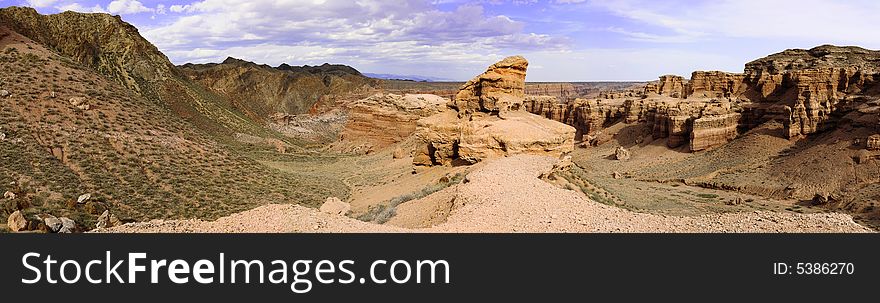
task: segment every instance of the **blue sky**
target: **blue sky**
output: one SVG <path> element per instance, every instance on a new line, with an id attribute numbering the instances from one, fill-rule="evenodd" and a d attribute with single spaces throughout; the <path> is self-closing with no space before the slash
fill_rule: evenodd
<path id="1" fill-rule="evenodd" d="M 348 64 L 364 72 L 430 76 L 464 81 L 483 71 L 486 66 L 508 55 L 523 54 L 530 62 L 527 81 L 652 80 L 663 74 L 689 75 L 693 70 L 717 70 L 740 72 L 748 61 L 789 48 L 808 48 L 823 44 L 854 45 L 880 50 L 880 37 L 875 20 L 880 13 L 880 1 L 763 0 L 667 1 L 635 0 L 607 1 L 571 0 L 460 1 L 452 0 L 149 0 L 0 0 L 0 6 L 31 6 L 43 13 L 55 13 L 66 10 L 112 13 L 133 24 L 176 64 L 218 62 L 230 56 L 275 66 L 281 63 L 294 65 L 332 63 Z"/>

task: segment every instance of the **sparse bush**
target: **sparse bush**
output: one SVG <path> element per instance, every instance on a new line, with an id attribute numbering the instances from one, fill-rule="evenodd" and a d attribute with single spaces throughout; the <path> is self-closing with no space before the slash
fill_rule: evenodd
<path id="1" fill-rule="evenodd" d="M 458 173 L 453 176 L 435 184 L 433 184 L 423 188 L 419 191 L 406 194 L 392 198 L 386 203 L 377 205 L 373 207 L 367 212 L 359 216 L 357 219 L 367 222 L 372 222 L 382 224 L 391 219 L 396 213 L 396 208 L 401 204 L 413 200 L 420 199 L 450 186 L 460 183 L 466 175 L 462 173 Z"/>

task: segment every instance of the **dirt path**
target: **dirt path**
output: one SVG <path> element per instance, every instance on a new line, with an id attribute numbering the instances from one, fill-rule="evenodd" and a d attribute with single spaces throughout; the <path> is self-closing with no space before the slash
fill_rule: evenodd
<path id="1" fill-rule="evenodd" d="M 850 216 L 843 214 L 802 214 L 759 212 L 717 214 L 685 217 L 639 213 L 591 201 L 581 193 L 556 187 L 538 178 L 541 173 L 550 169 L 556 160 L 548 157 L 522 155 L 495 160 L 469 174 L 466 181 L 455 189 L 455 208 L 445 222 L 433 227 L 421 229 L 411 229 L 366 223 L 351 218 L 324 214 L 312 209 L 294 205 L 269 205 L 209 222 L 195 220 L 181 221 L 157 221 L 124 225 L 109 231 L 114 232 L 871 232 L 866 228 L 855 223 Z M 407 202 L 419 204 L 424 199 Z"/>

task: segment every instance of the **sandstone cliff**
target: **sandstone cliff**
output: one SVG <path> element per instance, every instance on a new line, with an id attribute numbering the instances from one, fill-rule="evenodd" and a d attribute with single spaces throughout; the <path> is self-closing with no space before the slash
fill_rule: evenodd
<path id="1" fill-rule="evenodd" d="M 405 95 L 385 94 L 378 94 L 350 103 L 348 120 L 342 133 L 342 139 L 350 142 L 369 143 L 370 147 L 381 148 L 400 142 L 409 137 L 415 132 L 418 119 L 425 117 L 429 117 L 447 109 L 448 99 L 434 95 L 424 94 L 409 94 Z"/>
<path id="2" fill-rule="evenodd" d="M 458 163 L 474 163 L 487 159 L 522 153 L 549 155 L 559 157 L 572 151 L 574 143 L 575 129 L 562 123 L 531 114 L 523 110 L 524 82 L 528 62 L 522 57 L 514 56 L 505 59 L 489 67 L 487 71 L 464 84 L 450 105 L 451 109 L 419 120 L 417 133 L 419 144 L 414 153 L 413 164 L 422 166 L 443 165 L 452 165 Z M 535 104 L 534 99 L 527 106 Z"/>
<path id="3" fill-rule="evenodd" d="M 505 112 L 518 110 L 521 105 L 524 94 L 526 71 L 528 64 L 527 60 L 520 56 L 512 56 L 496 63 L 489 67 L 486 72 L 472 79 L 463 85 L 455 96 L 452 105 L 459 113 L 464 115 L 476 112 L 489 112 L 503 115 Z"/>
<path id="4" fill-rule="evenodd" d="M 826 45 L 807 50 L 789 50 L 747 63 L 742 74 L 714 71 L 694 71 L 689 80 L 673 75 L 662 75 L 659 80 L 646 84 L 640 96 L 625 92 L 600 94 L 596 100 L 557 100 L 528 96 L 525 105 L 527 111 L 577 127 L 578 140 L 601 131 L 602 127 L 618 121 L 626 123 L 647 123 L 653 130 L 653 138 L 667 138 L 667 145 L 673 148 L 687 144 L 692 151 L 704 150 L 724 144 L 736 137 L 740 131 L 748 130 L 770 120 L 780 120 L 784 126 L 782 137 L 793 138 L 833 128 L 839 120 L 865 101 L 858 95 L 880 95 L 880 52 L 854 47 L 839 47 Z"/>

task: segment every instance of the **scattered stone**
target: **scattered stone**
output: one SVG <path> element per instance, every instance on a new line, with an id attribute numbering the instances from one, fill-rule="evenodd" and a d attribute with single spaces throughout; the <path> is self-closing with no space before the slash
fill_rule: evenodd
<path id="1" fill-rule="evenodd" d="M 117 226 L 122 225 L 121 221 L 113 214 L 109 210 L 105 210 L 99 217 L 96 224 L 96 228 L 108 228 Z"/>
<path id="2" fill-rule="evenodd" d="M 73 233 L 76 229 L 76 225 L 75 221 L 66 217 L 62 217 L 60 218 L 59 218 L 62 224 L 62 225 L 57 232 L 60 233 Z"/>
<path id="3" fill-rule="evenodd" d="M 0 90 L 0 97 L 6 97 L 10 95 L 10 92 L 6 90 Z"/>
<path id="4" fill-rule="evenodd" d="M 16 195 L 14 193 L 10 191 L 6 191 L 4 194 L 4 199 L 6 199 L 11 200 L 16 199 Z"/>
<path id="5" fill-rule="evenodd" d="M 835 202 L 836 200 L 834 196 L 830 194 L 826 193 L 822 192 L 824 193 L 816 193 L 813 198 L 812 200 L 812 204 L 815 205 L 823 205 L 830 202 Z"/>
<path id="6" fill-rule="evenodd" d="M 69 103 L 79 109 L 85 111 L 90 109 L 90 105 L 85 98 L 81 97 L 73 97 L 69 99 Z"/>
<path id="7" fill-rule="evenodd" d="M 613 171 L 612 177 L 615 179 L 621 179 L 622 177 L 621 173 L 620 173 L 616 171 L 614 173 Z"/>
<path id="8" fill-rule="evenodd" d="M 51 91 L 49 95 L 50 98 L 56 98 L 57 96 L 56 92 L 52 91 Z"/>
<path id="9" fill-rule="evenodd" d="M 876 134 L 869 136 L 867 139 L 867 149 L 872 150 L 880 150 L 880 134 Z"/>
<path id="10" fill-rule="evenodd" d="M 559 161 L 554 164 L 552 170 L 555 171 L 565 171 L 569 170 L 573 163 L 572 162 L 572 157 L 569 155 L 564 155 Z"/>
<path id="11" fill-rule="evenodd" d="M 4 141 L 5 140 L 7 135 L 4 133 L 0 132 L 0 141 Z"/>
<path id="12" fill-rule="evenodd" d="M 621 146 L 619 146 L 615 151 L 615 157 L 617 160 L 624 161 L 629 160 L 631 157 L 631 152 Z"/>
<path id="13" fill-rule="evenodd" d="M 56 233 L 62 228 L 63 224 L 62 220 L 54 216 L 50 215 L 46 215 L 43 219 L 43 222 L 48 229 L 49 232 Z"/>
<path id="14" fill-rule="evenodd" d="M 734 206 L 743 204 L 744 200 L 743 201 L 742 197 L 736 197 L 735 199 L 726 201 L 725 204 L 728 205 Z"/>
<path id="15" fill-rule="evenodd" d="M 15 211 L 8 217 L 7 222 L 7 226 L 10 230 L 14 232 L 18 232 L 26 229 L 28 223 L 24 216 L 22 215 L 21 211 Z"/>
<path id="16" fill-rule="evenodd" d="M 87 202 L 91 199 L 91 195 L 90 193 L 86 193 L 79 196 L 77 200 L 77 204 L 83 204 Z"/>
<path id="17" fill-rule="evenodd" d="M 392 154 L 393 159 L 400 159 L 406 157 L 406 153 L 402 148 L 398 147 L 397 149 L 396 147 Z"/>
<path id="18" fill-rule="evenodd" d="M 325 213 L 339 215 L 345 215 L 350 209 L 350 204 L 343 202 L 339 198 L 335 197 L 328 197 L 325 202 L 320 208 L 320 211 Z"/>

